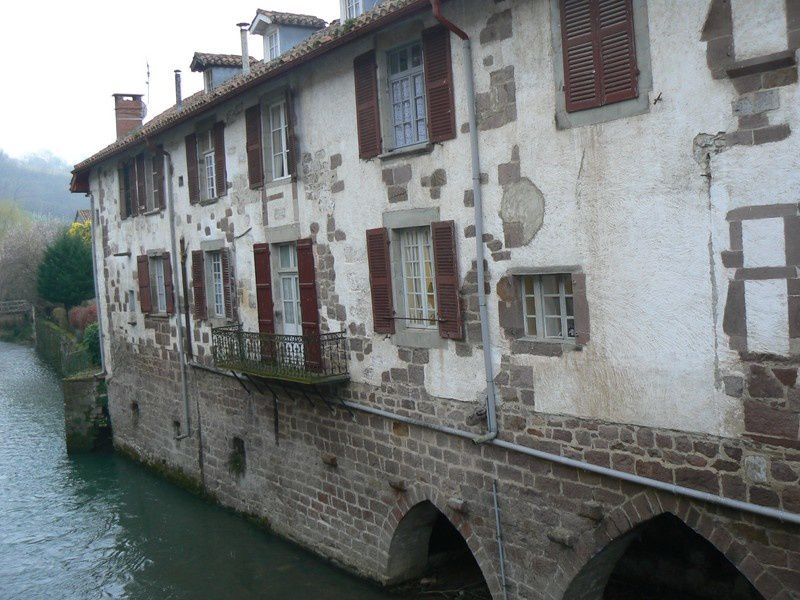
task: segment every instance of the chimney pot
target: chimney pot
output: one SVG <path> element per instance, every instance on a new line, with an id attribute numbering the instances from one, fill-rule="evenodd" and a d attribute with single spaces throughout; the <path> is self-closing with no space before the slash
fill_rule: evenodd
<path id="1" fill-rule="evenodd" d="M 117 140 L 126 136 L 135 129 L 142 126 L 143 120 L 146 110 L 144 102 L 142 100 L 143 94 L 129 94 L 117 93 L 113 95 L 115 103 L 116 129 Z"/>
<path id="2" fill-rule="evenodd" d="M 242 69 L 244 74 L 249 74 L 250 70 L 250 65 L 248 45 L 248 32 L 249 24 L 243 22 L 236 25 L 240 30 L 241 41 Z"/>

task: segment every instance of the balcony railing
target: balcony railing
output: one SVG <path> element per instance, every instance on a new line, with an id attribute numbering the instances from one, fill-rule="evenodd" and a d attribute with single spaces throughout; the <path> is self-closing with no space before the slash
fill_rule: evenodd
<path id="1" fill-rule="evenodd" d="M 212 333 L 212 347 L 214 362 L 217 367 L 260 377 L 307 384 L 324 383 L 348 379 L 347 360 L 347 340 L 344 332 L 328 333 L 317 335 L 282 335 L 242 331 L 241 325 L 213 328 Z"/>

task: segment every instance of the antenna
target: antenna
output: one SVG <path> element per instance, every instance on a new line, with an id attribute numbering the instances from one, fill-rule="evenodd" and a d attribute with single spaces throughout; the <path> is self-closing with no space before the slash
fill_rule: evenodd
<path id="1" fill-rule="evenodd" d="M 146 78 L 147 100 L 147 105 L 150 105 L 150 72 L 149 59 L 146 58 Z"/>

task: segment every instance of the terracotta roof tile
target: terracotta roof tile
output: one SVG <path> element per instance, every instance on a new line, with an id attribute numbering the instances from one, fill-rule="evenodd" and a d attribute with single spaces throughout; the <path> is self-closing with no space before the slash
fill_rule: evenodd
<path id="1" fill-rule="evenodd" d="M 274 23 L 280 25 L 291 25 L 318 28 L 322 28 L 326 26 L 326 22 L 317 16 L 265 10 L 263 9 L 257 9 L 257 14 L 265 16 Z"/>
<path id="2" fill-rule="evenodd" d="M 116 141 L 75 166 L 73 173 L 81 172 L 129 148 L 145 142 L 147 138 L 162 133 L 171 127 L 200 114 L 246 90 L 261 84 L 308 60 L 319 56 L 397 19 L 430 8 L 429 0 L 385 0 L 356 19 L 341 23 L 335 22 L 315 32 L 305 40 L 270 62 L 259 62 L 252 67 L 249 74 L 238 74 L 209 92 L 199 92 L 183 100 L 181 111 L 174 105 L 123 138 Z"/>
<path id="3" fill-rule="evenodd" d="M 201 71 L 209 67 L 241 67 L 242 61 L 242 56 L 235 54 L 222 54 L 195 52 L 190 67 L 191 71 Z M 257 58 L 249 57 L 251 66 L 258 62 Z"/>

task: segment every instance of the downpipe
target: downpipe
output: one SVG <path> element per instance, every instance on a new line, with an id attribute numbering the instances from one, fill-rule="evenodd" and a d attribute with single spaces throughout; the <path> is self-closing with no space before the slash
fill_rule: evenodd
<path id="1" fill-rule="evenodd" d="M 179 358 L 181 390 L 184 409 L 184 432 L 174 439 L 181 440 L 191 436 L 190 406 L 187 383 L 184 341 L 184 332 L 180 308 L 181 304 L 179 291 L 181 290 L 178 279 L 181 270 L 181 266 L 176 237 L 173 180 L 173 167 L 171 154 L 167 150 L 162 150 L 167 174 L 168 217 L 170 229 L 171 254 L 173 294 L 177 295 L 173 299 L 173 305 L 177 308 L 174 312 L 178 341 L 177 345 Z"/>
<path id="2" fill-rule="evenodd" d="M 90 192 L 87 195 L 90 201 L 91 221 L 92 225 L 91 232 L 93 281 L 98 324 L 100 354 L 101 366 L 101 372 L 95 375 L 102 376 L 106 374 L 106 365 L 101 304 L 99 293 L 99 275 L 97 266 L 95 233 L 99 231 L 99 223 L 95 216 L 95 211 L 94 194 Z"/>
<path id="3" fill-rule="evenodd" d="M 475 93 L 472 51 L 470 38 L 465 32 L 441 14 L 440 0 L 430 0 L 433 14 L 437 21 L 462 40 L 465 88 L 467 104 L 470 144 L 472 184 L 474 203 L 475 237 L 476 243 L 476 263 L 479 311 L 487 399 L 486 412 L 487 433 L 472 439 L 478 445 L 495 439 L 498 434 L 498 426 L 496 416 L 496 399 L 486 295 L 484 265 L 485 257 L 483 236 L 484 228 L 479 145 L 475 104 Z"/>

